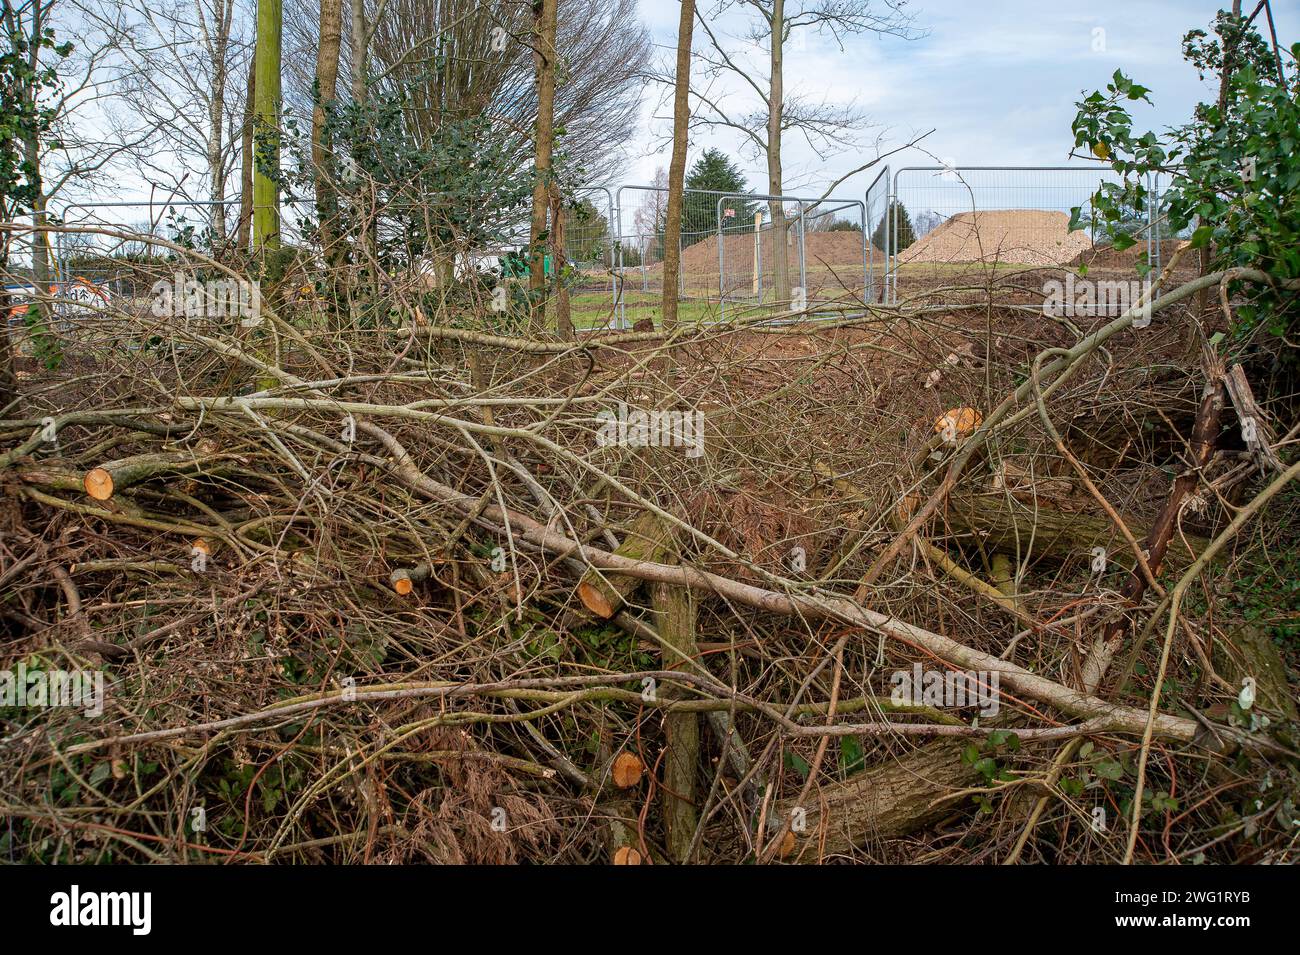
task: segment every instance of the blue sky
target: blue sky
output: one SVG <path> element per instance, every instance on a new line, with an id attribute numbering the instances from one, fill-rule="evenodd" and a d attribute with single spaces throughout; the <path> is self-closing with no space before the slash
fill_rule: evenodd
<path id="1" fill-rule="evenodd" d="M 1190 28 L 1207 28 L 1221 4 L 1194 0 L 992 0 L 915 0 L 907 6 L 926 35 L 913 41 L 869 35 L 849 38 L 842 53 L 830 39 L 808 32 L 787 57 L 786 88 L 839 103 L 856 101 L 877 125 L 862 135 L 862 148 L 823 158 L 794 136 L 783 149 L 788 192 L 823 186 L 876 154 L 906 142 L 916 133 L 936 129 L 923 143 L 933 155 L 953 165 L 1068 164 L 1074 104 L 1083 92 L 1101 88 L 1118 67 L 1151 89 L 1154 108 L 1139 104 L 1133 114 L 1140 127 L 1157 129 L 1186 121 L 1195 102 L 1213 96 L 1181 56 L 1181 38 Z M 667 166 L 667 151 L 657 139 L 672 106 L 649 95 L 645 105 L 645 127 L 627 166 L 630 181 L 648 182 L 658 166 Z M 678 4 L 669 0 L 641 0 L 640 11 L 664 57 L 676 43 Z M 754 188 L 765 185 L 764 161 L 739 154 L 740 134 L 723 131 L 713 134 L 701 130 L 692 138 L 691 157 L 710 145 L 737 155 Z M 1273 0 L 1279 41 L 1285 46 L 1300 39 L 1300 0 Z M 711 23 L 737 36 L 747 18 L 733 10 L 714 17 L 716 0 L 697 0 Z M 911 150 L 889 161 L 893 166 L 935 164 L 927 155 Z M 836 193 L 861 194 L 869 174 L 858 174 Z M 727 101 L 738 105 L 744 93 L 737 87 Z"/>

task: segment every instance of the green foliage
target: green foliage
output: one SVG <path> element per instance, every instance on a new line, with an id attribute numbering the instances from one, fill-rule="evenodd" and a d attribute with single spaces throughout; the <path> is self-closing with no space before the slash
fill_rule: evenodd
<path id="1" fill-rule="evenodd" d="M 566 258 L 571 262 L 607 264 L 609 241 L 609 222 L 590 199 L 582 198 L 571 204 L 564 211 L 564 242 Z"/>
<path id="2" fill-rule="evenodd" d="M 390 276 L 417 267 L 423 259 L 443 264 L 448 273 L 455 254 L 517 243 L 521 228 L 525 230 L 534 177 L 517 143 L 494 134 L 489 117 L 445 118 L 433 133 L 410 126 L 409 119 L 413 109 L 407 90 L 388 93 L 374 91 L 364 103 L 336 102 L 325 104 L 326 121 L 321 140 L 334 148 L 339 207 L 331 213 L 346 250 L 345 260 L 369 261 L 357 246 L 363 236 L 372 236 L 381 272 Z M 259 157 L 259 171 L 277 178 L 286 195 L 313 189 L 305 139 L 291 119 L 286 124 L 286 138 L 300 161 L 283 164 L 278 171 Z"/>
<path id="3" fill-rule="evenodd" d="M 1091 199 L 1091 210 L 1073 209 L 1072 229 L 1092 220 L 1108 234 L 1118 250 L 1136 243 L 1138 224 L 1128 212 L 1148 206 L 1146 178 L 1152 172 L 1172 180 L 1161 201 L 1172 235 L 1193 226 L 1191 246 L 1212 248 L 1214 268 L 1253 267 L 1280 279 L 1300 279 L 1300 74 L 1296 67 L 1300 44 L 1291 46 L 1289 67 L 1283 65 L 1253 27 L 1221 10 L 1211 38 L 1197 29 L 1184 37 L 1183 54 L 1201 73 L 1216 76 L 1223 82 L 1223 101 L 1197 105 L 1192 121 L 1161 134 L 1135 132 L 1128 104 L 1149 101 L 1150 90 L 1116 70 L 1104 93 L 1096 90 L 1079 103 L 1072 127 L 1076 146 L 1088 149 L 1123 177 L 1123 183 L 1105 183 Z M 1261 327 L 1281 337 L 1291 330 L 1299 308 L 1295 294 L 1265 286 L 1253 291 L 1250 301 L 1237 311 L 1237 335 Z"/>
<path id="4" fill-rule="evenodd" d="M 1281 492 L 1270 536 L 1274 543 L 1251 554 L 1249 559 L 1238 563 L 1233 573 L 1215 579 L 1216 602 L 1219 612 L 1255 625 L 1268 628 L 1271 637 L 1286 652 L 1300 651 L 1300 490 L 1293 486 Z"/>
<path id="5" fill-rule="evenodd" d="M 839 767 L 842 774 L 848 776 L 864 768 L 865 760 L 863 748 L 860 741 L 856 737 L 844 736 L 840 738 Z"/>
<path id="6" fill-rule="evenodd" d="M 24 144 L 34 136 L 39 140 L 48 136 L 58 112 L 58 106 L 43 105 L 43 96 L 58 89 L 60 85 L 56 64 L 42 65 L 39 61 L 39 50 L 49 49 L 62 60 L 72 53 L 72 43 L 56 44 L 53 30 L 48 28 L 39 36 L 34 49 L 31 40 L 15 21 L 15 29 L 5 29 L 5 45 L 0 51 L 0 211 L 4 218 L 11 218 L 31 209 L 41 194 L 39 170 L 25 154 Z M 46 148 L 60 148 L 57 140 L 45 140 Z"/>
<path id="7" fill-rule="evenodd" d="M 47 370 L 56 370 L 62 362 L 63 353 L 57 338 L 52 334 L 44 317 L 43 311 L 37 303 L 31 302 L 23 314 L 23 321 L 30 334 L 34 356 Z"/>
<path id="8" fill-rule="evenodd" d="M 681 231 L 683 247 L 688 246 L 716 233 L 718 224 L 718 195 L 693 195 L 690 190 L 734 194 L 736 198 L 727 200 L 725 208 L 733 209 L 734 215 L 724 218 L 724 229 L 742 231 L 751 230 L 758 204 L 739 197 L 750 192 L 746 178 L 739 168 L 727 155 L 716 149 L 707 148 L 689 169 L 684 181 L 687 192 L 683 206 Z"/>
<path id="9" fill-rule="evenodd" d="M 896 229 L 896 250 L 901 251 L 907 248 L 917 240 L 910 217 L 903 203 L 896 201 L 890 203 L 886 214 L 877 225 L 871 237 L 871 244 L 877 249 L 886 250 L 886 228 Z"/>
<path id="10" fill-rule="evenodd" d="M 808 761 L 797 753 L 791 750 L 785 750 L 783 761 L 786 769 L 797 773 L 801 781 L 806 781 L 811 771 L 811 766 Z"/>
<path id="11" fill-rule="evenodd" d="M 1014 781 L 1015 777 L 999 759 L 1005 760 L 1020 749 L 1020 739 L 1013 731 L 999 729 L 991 732 L 982 740 L 969 742 L 963 749 L 961 756 L 962 762 L 972 767 L 982 775 L 987 783 Z M 972 800 L 979 806 L 981 813 L 990 813 L 992 809 L 991 801 L 985 796 L 977 795 Z"/>
<path id="12" fill-rule="evenodd" d="M 738 166 L 725 154 L 715 148 L 707 148 L 695 162 L 687 173 L 684 182 L 686 189 L 736 193 L 744 193 L 749 191 L 745 176 Z"/>

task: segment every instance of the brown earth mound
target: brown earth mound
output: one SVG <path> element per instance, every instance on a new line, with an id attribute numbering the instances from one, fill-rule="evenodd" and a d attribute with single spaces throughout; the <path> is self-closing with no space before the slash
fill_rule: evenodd
<path id="1" fill-rule="evenodd" d="M 1068 231 L 1069 216 L 1065 212 L 1034 210 L 1006 210 L 998 211 L 964 212 L 952 217 L 899 254 L 899 262 L 1001 262 L 1031 265 L 1059 265 L 1068 263 L 1092 247 L 1087 233 Z"/>
<path id="2" fill-rule="evenodd" d="M 1113 247 L 1107 246 L 1086 249 L 1072 260 L 1069 264 L 1076 267 L 1085 266 L 1092 268 L 1123 269 L 1135 269 L 1139 256 L 1147 251 L 1146 242 L 1139 242 L 1135 245 L 1122 251 L 1116 251 Z M 1188 245 L 1188 240 L 1169 239 L 1161 242 L 1161 262 L 1167 264 L 1176 251 Z M 1185 260 L 1190 264 L 1190 260 L 1185 256 Z"/>
<path id="3" fill-rule="evenodd" d="M 812 233 L 805 236 L 805 255 L 808 268 L 823 267 L 835 270 L 861 268 L 863 257 L 862 233 L 854 231 Z M 689 275 L 718 275 L 718 237 L 713 235 L 686 248 L 682 256 L 682 270 Z M 752 269 L 754 250 L 754 237 L 752 233 L 724 236 L 723 254 L 728 273 Z M 762 234 L 761 253 L 765 261 L 770 262 L 772 254 L 772 237 L 769 231 Z M 790 243 L 792 265 L 797 261 L 797 235 Z M 656 263 L 646 269 L 652 275 L 662 271 L 662 263 Z M 876 261 L 883 259 L 882 253 L 875 251 Z"/>

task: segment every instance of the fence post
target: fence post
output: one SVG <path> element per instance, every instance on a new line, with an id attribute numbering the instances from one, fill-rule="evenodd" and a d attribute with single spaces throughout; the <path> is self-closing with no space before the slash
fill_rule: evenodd
<path id="1" fill-rule="evenodd" d="M 800 287 L 803 291 L 803 295 L 806 307 L 809 299 L 807 282 L 805 233 L 806 227 L 804 202 L 800 199 L 798 219 L 800 282 Z"/>

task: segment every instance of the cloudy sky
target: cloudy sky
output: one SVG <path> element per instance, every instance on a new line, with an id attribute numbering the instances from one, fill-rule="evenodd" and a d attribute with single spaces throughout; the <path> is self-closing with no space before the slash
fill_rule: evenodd
<path id="1" fill-rule="evenodd" d="M 786 89 L 836 103 L 856 102 L 876 125 L 861 136 L 862 148 L 823 157 L 797 137 L 789 137 L 784 151 L 788 192 L 827 184 L 875 155 L 877 140 L 882 150 L 895 147 L 928 130 L 935 130 L 923 143 L 932 155 L 952 165 L 1056 164 L 1069 163 L 1070 125 L 1081 92 L 1102 88 L 1117 67 L 1151 89 L 1154 108 L 1140 104 L 1133 112 L 1138 125 L 1158 130 L 1187 120 L 1194 103 L 1206 97 L 1205 88 L 1181 54 L 1181 37 L 1188 29 L 1207 27 L 1223 3 L 1182 0 L 914 0 L 905 6 L 924 35 L 912 40 L 868 35 L 847 38 L 843 53 L 831 39 L 806 30 L 787 55 Z M 672 106 L 649 96 L 645 105 L 645 130 L 629 161 L 629 179 L 646 183 L 668 158 L 661 141 Z M 641 0 L 640 10 L 663 57 L 675 46 L 679 6 L 673 0 Z M 691 156 L 711 145 L 737 155 L 756 189 L 766 184 L 763 160 L 741 154 L 739 133 L 699 131 L 692 139 Z M 747 17 L 734 10 L 716 14 L 716 0 L 697 0 L 704 15 L 742 48 Z M 1276 25 L 1283 44 L 1300 37 L 1300 0 L 1273 0 Z M 891 159 L 891 165 L 933 165 L 935 160 L 913 149 Z M 842 191 L 860 194 L 875 171 L 849 179 Z M 739 86 L 723 91 L 729 107 L 747 104 Z"/>

